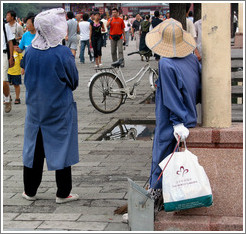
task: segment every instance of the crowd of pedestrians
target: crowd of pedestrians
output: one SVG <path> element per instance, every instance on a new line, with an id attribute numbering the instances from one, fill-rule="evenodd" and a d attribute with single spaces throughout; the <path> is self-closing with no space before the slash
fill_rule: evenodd
<path id="1" fill-rule="evenodd" d="M 154 14 L 151 18 L 149 15 L 141 16 L 139 13 L 134 16 L 122 15 L 117 8 L 112 8 L 111 15 L 101 14 L 96 10 L 90 13 L 76 14 L 69 12 L 66 13 L 67 27 L 67 33 L 64 39 L 64 43 L 71 51 L 75 57 L 78 50 L 80 64 L 85 64 L 85 51 L 87 46 L 89 58 L 91 63 L 95 63 L 95 67 L 103 67 L 103 61 L 102 47 L 106 47 L 108 39 L 110 43 L 112 60 L 114 62 L 120 59 L 124 60 L 124 51 L 132 40 L 136 45 L 135 49 L 140 52 L 140 57 L 143 62 L 145 57 L 147 62 L 152 55 L 152 51 L 146 46 L 145 39 L 146 34 L 158 25 L 170 17 L 169 10 L 163 16 L 157 9 Z M 3 82 L 5 111 L 10 113 L 12 99 L 9 90 L 9 85 L 14 85 L 16 95 L 14 103 L 21 104 L 20 95 L 21 76 L 26 72 L 21 67 L 21 60 L 25 52 L 31 44 L 36 34 L 36 30 L 34 26 L 35 15 L 30 13 L 23 19 L 17 18 L 15 11 L 9 10 L 6 15 L 6 22 L 5 27 L 12 32 L 14 39 L 9 41 L 12 51 L 9 56 L 9 59 L 15 61 L 13 68 L 6 69 L 6 77 Z M 201 19 L 193 24 L 193 13 L 189 10 L 191 5 L 187 4 L 186 15 L 186 26 L 187 30 L 195 39 L 197 43 L 197 47 L 194 53 L 200 61 L 202 57 L 201 34 Z M 154 53 L 155 60 L 159 62 L 160 55 Z M 7 53 L 9 46 L 5 43 L 3 48 L 6 48 L 3 53 Z M 124 68 L 124 62 L 120 65 Z M 7 40 L 8 38 L 3 38 Z"/>
<path id="2" fill-rule="evenodd" d="M 152 51 L 146 46 L 145 39 L 146 34 L 158 25 L 171 17 L 168 10 L 164 16 L 157 9 L 154 14 L 151 18 L 149 15 L 142 16 L 136 13 L 135 17 L 120 14 L 118 8 L 113 8 L 111 16 L 105 14 L 101 14 L 96 10 L 90 13 L 76 14 L 76 17 L 73 12 L 66 12 L 67 26 L 67 33 L 64 39 L 64 43 L 71 51 L 75 57 L 78 49 L 80 64 L 85 64 L 85 52 L 86 46 L 91 64 L 95 62 L 95 67 L 103 67 L 102 56 L 102 47 L 107 47 L 108 38 L 110 42 L 112 61 L 114 62 L 120 59 L 124 59 L 124 51 L 131 41 L 135 41 L 136 46 L 135 50 L 140 52 L 140 57 L 143 62 L 145 56 L 147 62 L 152 55 Z M 14 103 L 21 104 L 20 95 L 21 75 L 24 75 L 24 70 L 21 66 L 21 60 L 25 52 L 32 42 L 36 34 L 36 30 L 34 26 L 35 15 L 30 13 L 23 19 L 17 18 L 15 11 L 9 10 L 6 15 L 6 19 L 7 23 L 5 24 L 6 30 L 12 32 L 10 38 L 14 37 L 13 41 L 10 39 L 9 43 L 12 50 L 9 54 L 9 60 L 13 59 L 14 67 L 7 69 L 5 66 L 6 76 L 3 83 L 4 91 L 4 96 L 5 112 L 10 112 L 12 99 L 10 93 L 9 85 L 14 85 L 16 96 Z M 186 24 L 187 30 L 195 39 L 197 43 L 197 49 L 193 52 L 201 62 L 202 51 L 201 48 L 201 19 L 193 24 L 193 13 L 189 10 L 190 6 L 187 3 L 186 16 Z M 4 43 L 4 53 L 6 53 L 9 47 L 8 44 Z M 154 54 L 155 60 L 159 61 L 161 55 Z M 120 65 L 124 67 L 124 62 Z M 9 40 L 6 37 L 4 39 Z"/>

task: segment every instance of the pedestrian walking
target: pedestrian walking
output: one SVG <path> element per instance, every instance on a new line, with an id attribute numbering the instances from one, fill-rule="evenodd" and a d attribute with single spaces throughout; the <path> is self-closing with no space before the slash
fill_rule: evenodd
<path id="1" fill-rule="evenodd" d="M 11 100 L 10 91 L 7 73 L 8 73 L 8 69 L 14 66 L 13 48 L 13 44 L 12 39 L 13 41 L 15 37 L 12 32 L 8 24 L 4 23 L 3 27 L 2 36 L 3 60 L 3 90 L 4 98 L 5 112 L 8 113 L 11 111 L 12 107 Z"/>
<path id="2" fill-rule="evenodd" d="M 158 10 L 157 9 L 154 13 L 154 17 L 152 18 L 150 31 L 158 25 L 163 22 L 159 17 L 160 17 L 160 14 Z M 160 60 L 160 56 L 158 54 L 154 54 L 155 60 L 158 61 Z"/>
<path id="3" fill-rule="evenodd" d="M 27 107 L 25 124 L 24 137 L 23 156 L 24 172 L 23 176 L 24 184 L 24 191 L 21 197 L 32 201 L 36 200 L 36 193 L 42 179 L 44 157 L 46 160 L 48 170 L 55 170 L 57 187 L 56 198 L 56 203 L 63 203 L 73 201 L 80 197 L 76 194 L 71 194 L 72 184 L 71 166 L 79 162 L 78 142 L 77 110 L 72 91 L 78 86 L 78 73 L 75 62 L 75 58 L 68 47 L 61 45 L 62 39 L 67 35 L 67 28 L 66 15 L 63 8 L 59 8 L 41 12 L 36 16 L 34 24 L 37 31 L 31 47 L 27 50 L 23 59 L 23 63 L 26 73 L 25 77 L 26 95 L 26 107 Z"/>
<path id="4" fill-rule="evenodd" d="M 132 16 L 129 17 L 131 26 L 130 32 L 131 40 L 132 42 L 134 39 L 134 35 L 132 33 L 132 25 L 136 18 L 132 18 L 134 17 Z"/>
<path id="5" fill-rule="evenodd" d="M 108 32 L 107 25 L 107 16 L 106 14 L 102 14 L 102 18 L 101 20 L 103 23 L 105 31 L 101 31 L 102 35 L 103 45 L 101 46 L 106 47 L 107 43 L 107 36 Z"/>
<path id="6" fill-rule="evenodd" d="M 153 17 L 151 22 L 152 28 L 154 28 L 159 24 L 163 22 L 159 17 L 160 17 L 160 14 L 158 10 L 157 9 L 154 13 L 154 17 Z"/>
<path id="7" fill-rule="evenodd" d="M 19 18 L 18 17 L 17 21 L 20 26 L 22 26 L 22 30 L 23 28 L 23 21 Z M 24 32 L 23 31 L 23 33 L 24 33 Z"/>
<path id="8" fill-rule="evenodd" d="M 169 9 L 166 13 L 165 19 L 169 19 L 170 17 L 170 13 Z"/>
<path id="9" fill-rule="evenodd" d="M 191 21 L 187 16 L 186 18 L 186 31 L 192 35 L 194 39 L 196 37 L 196 33 L 194 23 L 193 25 L 192 19 Z M 187 15 L 188 17 L 190 7 L 191 5 L 190 3 L 186 3 L 186 17 Z"/>
<path id="10" fill-rule="evenodd" d="M 158 164 L 173 151 L 179 135 L 182 142 L 189 136 L 189 128 L 195 127 L 197 123 L 197 118 L 196 103 L 200 100 L 201 78 L 201 66 L 196 56 L 192 53 L 196 47 L 195 39 L 188 33 L 182 29 L 182 24 L 174 19 L 168 19 L 156 27 L 146 35 L 146 44 L 151 50 L 162 57 L 159 62 L 159 77 L 156 83 L 157 87 L 156 94 L 156 123 L 155 134 L 153 143 L 150 185 L 149 191 L 150 195 L 155 201 L 156 205 L 162 197 L 162 180 L 156 181 L 160 174 L 161 170 Z M 160 204 L 163 208 L 163 203 Z"/>
<path id="11" fill-rule="evenodd" d="M 21 68 L 20 63 L 23 57 L 23 55 L 22 53 L 18 53 L 16 49 L 17 49 L 17 41 L 15 40 L 13 40 L 14 52 L 13 51 L 14 62 L 14 66 L 8 69 L 8 80 L 10 85 L 14 85 L 15 91 L 16 96 L 14 104 L 21 104 L 20 95 L 20 85 L 22 84 L 21 79 Z"/>
<path id="12" fill-rule="evenodd" d="M 75 19 L 74 21 L 74 16 L 73 12 L 69 11 L 71 12 L 67 12 L 67 16 L 68 20 L 67 22 L 68 26 L 67 34 L 65 38 L 66 44 L 67 47 L 70 48 L 71 51 L 74 56 L 75 57 L 76 57 L 77 45 L 77 33 L 79 33 L 79 24 Z"/>
<path id="13" fill-rule="evenodd" d="M 112 18 L 109 19 L 107 23 L 107 27 L 110 27 L 110 33 L 109 31 L 110 36 L 111 46 L 111 53 L 113 62 L 117 61 L 117 48 L 118 50 L 118 55 L 119 59 L 124 59 L 123 50 L 123 39 L 125 44 L 126 40 L 125 33 L 124 27 L 125 29 L 125 25 L 123 19 L 119 17 L 119 12 L 117 8 L 113 8 L 112 11 Z M 124 63 L 120 66 L 124 67 Z"/>
<path id="14" fill-rule="evenodd" d="M 23 29 L 24 33 L 27 31 L 26 26 L 26 17 L 24 17 L 23 20 Z"/>
<path id="15" fill-rule="evenodd" d="M 74 20 L 78 22 L 78 23 L 81 22 L 81 14 L 77 14 L 74 19 Z"/>
<path id="16" fill-rule="evenodd" d="M 149 21 L 151 16 L 147 15 L 145 17 L 145 20 L 141 22 L 140 27 L 140 43 L 139 50 L 141 55 L 141 59 L 143 62 L 144 55 L 146 58 L 147 63 L 152 55 L 152 53 L 150 49 L 146 46 L 145 39 L 146 35 L 149 31 L 149 30 L 151 23 Z"/>
<path id="17" fill-rule="evenodd" d="M 102 21 L 100 21 L 101 17 L 99 12 L 95 12 L 94 15 L 94 22 L 93 20 L 90 24 L 90 44 L 92 45 L 94 53 L 94 56 L 96 64 L 95 66 L 97 67 L 102 66 L 101 58 L 102 54 L 102 50 L 103 40 L 101 31 L 105 31 L 104 25 Z"/>
<path id="18" fill-rule="evenodd" d="M 124 46 L 128 46 L 129 44 L 130 31 L 132 26 L 132 23 L 131 25 L 130 20 L 128 16 L 126 14 L 124 17 L 125 30 L 126 40 L 126 45 Z"/>
<path id="19" fill-rule="evenodd" d="M 89 16 L 87 13 L 84 13 L 82 17 L 83 21 L 82 20 L 79 24 L 80 36 L 80 47 L 81 45 L 80 52 L 80 63 L 83 64 L 85 63 L 84 53 L 85 49 L 86 45 L 88 49 L 88 54 L 90 58 L 90 61 L 93 62 L 93 57 L 90 50 L 90 45 L 89 41 L 90 37 L 90 23 L 88 22 Z"/>
<path id="20" fill-rule="evenodd" d="M 23 28 L 16 20 L 16 15 L 15 11 L 11 10 L 9 11 L 8 11 L 6 15 L 6 19 L 11 30 L 15 37 L 16 43 L 17 41 L 18 45 L 24 33 Z"/>
<path id="21" fill-rule="evenodd" d="M 90 18 L 88 20 L 89 24 L 90 23 L 94 21 L 94 16 L 95 18 L 94 12 L 91 12 L 90 14 Z"/>
<path id="22" fill-rule="evenodd" d="M 136 18 L 132 25 L 132 31 L 131 29 L 133 37 L 135 37 L 136 43 L 136 50 L 139 51 L 140 36 L 139 27 L 140 29 L 141 18 L 139 13 L 138 15 L 137 13 Z"/>

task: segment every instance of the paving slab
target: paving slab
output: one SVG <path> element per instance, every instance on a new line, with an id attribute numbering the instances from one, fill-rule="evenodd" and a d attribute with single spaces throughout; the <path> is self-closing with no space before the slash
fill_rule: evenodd
<path id="1" fill-rule="evenodd" d="M 64 221 L 44 221 L 37 229 L 37 231 L 45 230 L 47 229 L 52 230 L 52 229 L 56 230 L 57 229 L 71 231 L 104 231 L 104 230 L 108 224 L 107 222 L 81 222 L 77 221 L 72 222 Z"/>

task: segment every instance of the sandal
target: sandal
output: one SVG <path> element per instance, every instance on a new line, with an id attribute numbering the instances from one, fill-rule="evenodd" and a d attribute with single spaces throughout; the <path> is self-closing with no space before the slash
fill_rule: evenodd
<path id="1" fill-rule="evenodd" d="M 15 99 L 15 104 L 21 104 L 21 102 L 20 97 L 19 99 Z"/>

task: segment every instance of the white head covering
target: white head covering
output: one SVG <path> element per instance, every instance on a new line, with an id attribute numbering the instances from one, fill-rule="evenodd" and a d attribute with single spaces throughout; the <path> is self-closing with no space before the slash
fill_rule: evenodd
<path id="1" fill-rule="evenodd" d="M 45 50 L 49 49 L 51 47 L 55 47 L 60 44 L 65 37 L 67 33 L 67 28 L 66 15 L 64 9 L 60 8 L 56 8 L 39 13 L 35 18 L 34 22 L 34 26 L 36 30 L 36 34 L 32 42 L 32 47 L 37 48 L 35 49 Z"/>

